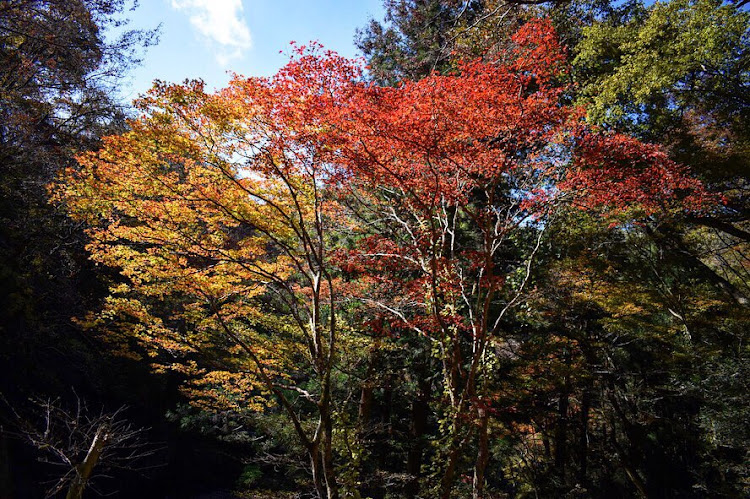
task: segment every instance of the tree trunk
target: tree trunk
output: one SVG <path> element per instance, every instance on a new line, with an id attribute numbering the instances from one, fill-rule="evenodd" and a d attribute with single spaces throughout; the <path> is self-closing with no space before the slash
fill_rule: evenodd
<path id="1" fill-rule="evenodd" d="M 475 467 L 473 481 L 473 499 L 482 499 L 484 494 L 485 478 L 485 472 L 489 459 L 489 443 L 488 424 L 489 416 L 486 406 L 480 405 L 477 410 L 477 416 L 479 421 L 478 436 L 478 452 Z"/>
<path id="2" fill-rule="evenodd" d="M 76 465 L 76 473 L 66 495 L 66 499 L 82 499 L 83 493 L 98 461 L 108 442 L 109 437 L 108 433 L 110 425 L 104 424 L 97 429 L 88 452 L 82 463 Z"/>
<path id="3" fill-rule="evenodd" d="M 455 443 L 452 442 L 445 471 L 441 480 L 441 499 L 451 499 L 456 467 L 460 448 L 461 447 Z"/>
<path id="4" fill-rule="evenodd" d="M 319 451 L 319 444 L 315 443 L 308 448 L 308 455 L 311 464 L 314 486 L 317 493 L 318 499 L 326 499 L 327 495 L 326 487 L 324 483 L 324 476 L 321 455 Z"/>
<path id="5" fill-rule="evenodd" d="M 338 490 L 338 485 L 336 480 L 333 460 L 332 445 L 332 424 L 330 412 L 326 409 L 323 424 L 323 434 L 322 438 L 323 450 L 323 468 L 326 485 L 328 499 L 338 499 L 339 495 Z"/>

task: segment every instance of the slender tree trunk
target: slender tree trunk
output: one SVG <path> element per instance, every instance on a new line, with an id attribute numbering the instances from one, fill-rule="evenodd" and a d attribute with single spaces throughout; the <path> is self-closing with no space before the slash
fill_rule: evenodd
<path id="1" fill-rule="evenodd" d="M 105 424 L 97 429 L 87 454 L 82 462 L 76 466 L 76 473 L 66 495 L 66 499 L 82 499 L 83 493 L 97 463 L 101 455 L 108 443 L 109 435 L 108 436 L 109 426 Z"/>
<path id="2" fill-rule="evenodd" d="M 331 366 L 329 362 L 326 362 L 326 370 L 322 382 L 322 392 L 319 404 L 321 439 L 322 465 L 327 494 L 327 499 L 338 499 L 339 495 L 338 490 L 338 486 L 335 475 L 332 447 L 332 428 L 333 424 L 331 410 L 331 382 L 330 378 Z"/>
<path id="3" fill-rule="evenodd" d="M 477 410 L 477 416 L 479 421 L 478 436 L 478 452 L 474 470 L 473 485 L 473 499 L 480 499 L 484 496 L 485 478 L 485 472 L 489 459 L 489 438 L 488 427 L 489 415 L 487 409 L 484 405 L 480 405 Z"/>
<path id="4" fill-rule="evenodd" d="M 327 414 L 326 422 L 324 423 L 323 446 L 323 467 L 326 485 L 328 499 L 338 499 L 339 495 L 338 490 L 338 485 L 336 480 L 333 460 L 332 445 L 332 423 L 330 414 Z"/>
<path id="5" fill-rule="evenodd" d="M 441 499 L 451 499 L 454 482 L 456 467 L 460 450 L 460 446 L 456 442 L 452 442 L 447 461 L 445 471 L 441 480 Z"/>
<path id="6" fill-rule="evenodd" d="M 318 443 L 312 443 L 308 449 L 308 454 L 311 464 L 314 486 L 318 496 L 318 499 L 326 499 L 327 497 L 326 485 L 324 483 L 324 475 L 322 461 Z"/>

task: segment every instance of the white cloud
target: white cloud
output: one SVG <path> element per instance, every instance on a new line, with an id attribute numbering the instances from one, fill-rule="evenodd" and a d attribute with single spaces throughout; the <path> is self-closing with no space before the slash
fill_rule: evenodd
<path id="1" fill-rule="evenodd" d="M 192 26 L 215 46 L 217 61 L 224 67 L 232 60 L 242 57 L 244 51 L 250 48 L 252 44 L 251 35 L 243 15 L 242 0 L 171 0 L 172 7 L 188 14 Z"/>

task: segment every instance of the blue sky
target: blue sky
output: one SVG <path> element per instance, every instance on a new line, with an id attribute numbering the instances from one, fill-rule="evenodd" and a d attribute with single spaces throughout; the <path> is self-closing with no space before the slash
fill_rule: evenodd
<path id="1" fill-rule="evenodd" d="M 354 57 L 359 55 L 353 42 L 356 29 L 365 26 L 370 18 L 382 19 L 383 15 L 382 0 L 141 0 L 139 7 L 128 16 L 132 19 L 130 27 L 147 29 L 162 25 L 159 44 L 148 49 L 141 66 L 134 69 L 125 84 L 122 93 L 123 99 L 130 100 L 149 89 L 154 78 L 177 83 L 189 78 L 203 78 L 209 88 L 221 88 L 228 80 L 227 70 L 248 76 L 270 76 L 288 60 L 289 41 L 304 43 L 315 40 L 345 56 Z"/>

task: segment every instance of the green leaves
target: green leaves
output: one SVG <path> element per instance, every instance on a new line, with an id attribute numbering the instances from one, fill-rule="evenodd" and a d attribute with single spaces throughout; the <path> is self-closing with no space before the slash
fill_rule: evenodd
<path id="1" fill-rule="evenodd" d="M 639 11 L 627 22 L 620 24 L 610 21 L 599 22 L 583 30 L 581 42 L 575 47 L 574 67 L 577 80 L 581 82 L 580 101 L 589 105 L 589 116 L 594 122 L 638 128 L 644 119 L 653 121 L 661 113 L 677 112 L 696 105 L 720 109 L 729 114 L 735 112 L 721 99 L 732 98 L 747 99 L 750 78 L 747 67 L 748 58 L 747 45 L 749 13 L 717 0 L 677 0 L 667 3 L 657 2 L 647 10 Z M 654 112 L 657 116 L 643 116 Z"/>

